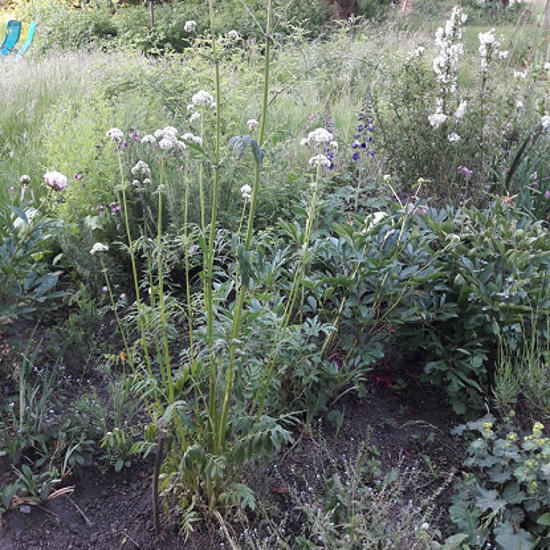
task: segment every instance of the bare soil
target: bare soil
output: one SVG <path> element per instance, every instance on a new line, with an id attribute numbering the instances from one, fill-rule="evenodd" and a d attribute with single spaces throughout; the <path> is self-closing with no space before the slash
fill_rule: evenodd
<path id="1" fill-rule="evenodd" d="M 426 491 L 431 493 L 451 471 L 459 471 L 461 450 L 450 434 L 450 428 L 460 422 L 449 407 L 445 393 L 440 389 L 420 383 L 409 365 L 406 369 L 402 365 L 392 368 L 385 364 L 382 371 L 373 371 L 367 395 L 361 398 L 350 391 L 331 407 L 344 416 L 340 424 L 328 421 L 329 411 L 318 420 L 312 429 L 298 431 L 295 435 L 295 443 L 282 451 L 271 463 L 255 462 L 250 464 L 243 480 L 255 491 L 258 499 L 272 515 L 272 521 L 294 509 L 296 502 L 292 496 L 307 487 L 319 492 L 316 498 L 323 498 L 323 481 L 335 463 L 342 464 L 357 452 L 358 446 L 367 442 L 378 449 L 381 470 L 385 473 L 399 464 L 403 467 L 416 468 L 427 480 Z M 187 541 L 178 527 L 178 512 L 169 515 L 161 508 L 162 538 L 158 541 L 154 531 L 151 500 L 151 484 L 153 460 L 134 462 L 119 473 L 101 467 L 98 462 L 101 451 L 98 444 L 93 464 L 83 469 L 82 477 L 72 476 L 64 482 L 64 486 L 74 486 L 74 493 L 52 499 L 40 506 L 19 506 L 4 515 L 0 528 L 0 550 L 83 549 L 100 550 L 127 549 L 202 550 L 230 547 L 223 539 L 220 526 L 208 521 L 199 522 Z M 450 492 L 448 487 L 436 501 L 435 520 L 441 530 L 445 531 Z M 15 479 L 9 460 L 0 457 L 0 490 Z M 89 378 L 99 394 L 105 390 L 103 377 L 92 372 Z M 63 394 L 91 389 L 76 383 L 72 387 L 65 385 Z M 236 538 L 244 523 L 234 522 L 229 527 Z M 248 526 L 259 520 L 252 515 L 248 519 Z M 399 390 L 395 383 L 398 379 L 406 381 Z M 432 464 L 430 469 L 426 463 L 426 455 Z"/>

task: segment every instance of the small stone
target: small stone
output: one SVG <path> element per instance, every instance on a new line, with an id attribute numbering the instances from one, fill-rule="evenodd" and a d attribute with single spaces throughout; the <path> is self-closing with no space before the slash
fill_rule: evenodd
<path id="1" fill-rule="evenodd" d="M 98 535 L 96 533 L 92 533 L 90 536 L 90 542 L 93 543 L 97 542 L 98 538 Z"/>
<path id="2" fill-rule="evenodd" d="M 31 506 L 27 505 L 22 505 L 19 507 L 19 511 L 22 513 L 26 514 L 30 514 L 31 512 Z"/>

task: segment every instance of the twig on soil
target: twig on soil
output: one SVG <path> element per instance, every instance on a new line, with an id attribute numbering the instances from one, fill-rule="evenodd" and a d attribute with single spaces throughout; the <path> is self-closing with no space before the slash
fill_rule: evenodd
<path id="1" fill-rule="evenodd" d="M 225 520 L 223 519 L 221 515 L 217 510 L 213 510 L 213 512 L 224 532 L 226 536 L 226 538 L 230 545 L 232 549 L 233 550 L 239 550 L 237 546 L 235 544 L 228 531 Z"/>
<path id="2" fill-rule="evenodd" d="M 160 539 L 161 531 L 159 515 L 158 492 L 158 482 L 160 467 L 161 466 L 164 441 L 167 434 L 165 430 L 161 430 L 158 437 L 158 442 L 153 475 L 152 486 L 152 495 L 153 515 L 156 539 Z"/>
<path id="3" fill-rule="evenodd" d="M 280 463 L 283 463 L 291 452 L 297 447 L 302 440 L 303 438 L 303 432 L 300 436 L 292 446 L 288 450 L 283 456 L 280 461 Z"/>
<path id="4" fill-rule="evenodd" d="M 124 530 L 122 530 L 121 533 L 126 537 L 139 549 L 140 547 L 140 545 Z M 123 542 L 120 544 L 124 544 L 124 540 Z"/>
<path id="5" fill-rule="evenodd" d="M 92 522 L 90 520 L 83 511 L 70 497 L 66 495 L 67 500 L 72 503 L 75 508 L 84 520 L 89 528 L 93 527 L 92 526 Z"/>
<path id="6" fill-rule="evenodd" d="M 335 403 L 341 398 L 348 393 L 353 391 L 358 390 L 358 386 L 353 386 L 347 389 L 335 398 L 332 402 L 330 406 L 334 406 Z"/>
<path id="7" fill-rule="evenodd" d="M 37 507 L 43 511 L 54 516 L 59 519 L 60 519 L 59 515 L 37 504 L 36 505 Z"/>

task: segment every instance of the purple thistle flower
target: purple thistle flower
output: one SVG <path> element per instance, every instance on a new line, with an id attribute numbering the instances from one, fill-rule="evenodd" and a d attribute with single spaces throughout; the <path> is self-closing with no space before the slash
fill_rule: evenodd
<path id="1" fill-rule="evenodd" d="M 370 150 L 369 153 L 370 156 L 374 156 L 375 155 L 375 151 L 374 150 Z"/>
<path id="2" fill-rule="evenodd" d="M 550 198 L 550 190 L 547 190 L 545 193 L 545 197 L 546 199 Z"/>
<path id="3" fill-rule="evenodd" d="M 361 143 L 361 148 L 366 149 L 367 146 L 365 142 Z"/>
<path id="4" fill-rule="evenodd" d="M 83 175 L 82 173 L 78 173 L 74 175 L 74 177 L 75 179 L 80 181 L 82 179 Z"/>
<path id="5" fill-rule="evenodd" d="M 351 158 L 355 161 L 358 161 L 359 159 L 359 155 L 356 151 Z"/>

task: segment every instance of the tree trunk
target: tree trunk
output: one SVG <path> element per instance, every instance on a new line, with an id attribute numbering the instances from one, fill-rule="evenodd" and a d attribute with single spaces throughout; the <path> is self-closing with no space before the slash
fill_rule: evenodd
<path id="1" fill-rule="evenodd" d="M 358 8 L 358 0 L 331 0 L 332 8 L 332 18 L 335 20 L 346 20 L 357 12 Z"/>

